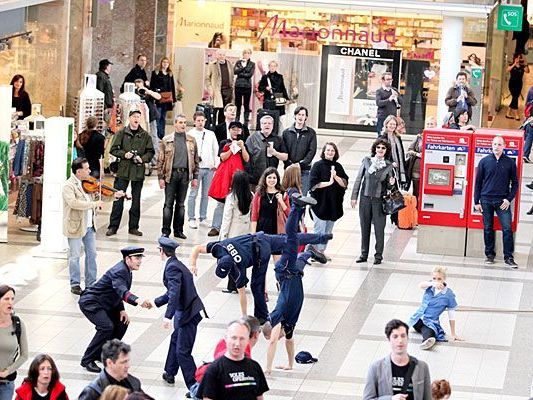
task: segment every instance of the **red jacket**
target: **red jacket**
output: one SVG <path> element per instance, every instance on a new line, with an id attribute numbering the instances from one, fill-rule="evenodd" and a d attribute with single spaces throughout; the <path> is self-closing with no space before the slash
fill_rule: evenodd
<path id="1" fill-rule="evenodd" d="M 17 396 L 15 400 L 32 400 L 32 385 L 29 381 L 24 381 L 20 387 L 15 390 Z M 69 400 L 67 395 L 65 391 L 65 386 L 60 382 L 58 380 L 52 389 L 51 392 L 50 400 L 55 400 L 62 399 Z"/>

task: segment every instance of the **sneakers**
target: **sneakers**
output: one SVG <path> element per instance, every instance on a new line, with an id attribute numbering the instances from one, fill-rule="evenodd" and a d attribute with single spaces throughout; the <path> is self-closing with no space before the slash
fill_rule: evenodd
<path id="1" fill-rule="evenodd" d="M 192 229 L 197 229 L 198 227 L 197 223 L 195 219 L 190 219 L 189 222 L 189 227 Z"/>
<path id="2" fill-rule="evenodd" d="M 504 260 L 505 264 L 509 266 L 514 269 L 517 269 L 518 267 L 518 266 L 514 260 L 514 258 L 510 257 Z"/>
<path id="3" fill-rule="evenodd" d="M 219 236 L 219 230 L 213 227 L 212 227 L 210 231 L 208 232 L 207 236 L 211 237 L 218 236 Z"/>
<path id="4" fill-rule="evenodd" d="M 326 264 L 328 261 L 325 255 L 314 247 L 315 246 L 308 246 L 308 249 L 307 249 L 311 254 L 313 259 L 322 264 Z"/>
<path id="5" fill-rule="evenodd" d="M 435 344 L 436 343 L 436 339 L 433 337 L 431 337 L 422 342 L 421 346 L 420 344 L 420 349 L 423 350 L 428 350 L 432 348 Z"/>
<path id="6" fill-rule="evenodd" d="M 70 292 L 78 296 L 82 294 L 82 290 L 80 286 L 81 285 L 73 285 L 70 290 L 72 291 Z"/>
<path id="7" fill-rule="evenodd" d="M 494 257 L 492 256 L 487 256 L 484 263 L 487 265 L 492 265 L 496 262 L 494 262 Z"/>
<path id="8" fill-rule="evenodd" d="M 294 203 L 301 207 L 304 207 L 308 205 L 312 206 L 317 204 L 317 201 L 313 198 L 309 196 L 303 196 L 299 193 L 295 193 L 291 196 Z"/>
<path id="9" fill-rule="evenodd" d="M 210 223 L 205 219 L 200 219 L 199 224 L 200 227 L 204 227 L 208 228 L 211 227 Z"/>

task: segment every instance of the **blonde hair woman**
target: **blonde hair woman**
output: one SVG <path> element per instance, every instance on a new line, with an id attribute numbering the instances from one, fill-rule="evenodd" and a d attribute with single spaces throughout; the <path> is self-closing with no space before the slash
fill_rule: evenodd
<path id="1" fill-rule="evenodd" d="M 241 113 L 241 107 L 244 106 L 244 123 L 247 127 L 249 121 L 250 111 L 250 102 L 252 90 L 252 79 L 255 73 L 255 63 L 250 58 L 252 53 L 252 49 L 244 49 L 242 53 L 242 58 L 235 63 L 234 70 L 234 74 L 236 78 L 235 83 L 235 104 L 237 108 L 236 120 L 239 121 Z"/>
<path id="2" fill-rule="evenodd" d="M 440 315 L 447 309 L 451 333 L 451 340 L 456 341 L 462 340 L 456 334 L 455 315 L 455 311 L 457 304 L 454 292 L 447 286 L 446 279 L 447 268 L 438 266 L 433 269 L 431 280 L 422 282 L 418 285 L 424 292 L 421 305 L 409 321 L 409 325 L 413 327 L 416 331 L 422 334 L 423 340 L 421 346 L 421 350 L 429 350 L 438 341 L 447 341 L 445 333 L 440 324 Z"/>
<path id="3" fill-rule="evenodd" d="M 378 138 L 387 140 L 391 146 L 391 152 L 388 156 L 392 162 L 400 185 L 404 186 L 407 181 L 405 159 L 405 155 L 401 138 L 401 134 L 399 130 L 399 125 L 397 117 L 389 115 L 384 122 L 382 133 Z"/>

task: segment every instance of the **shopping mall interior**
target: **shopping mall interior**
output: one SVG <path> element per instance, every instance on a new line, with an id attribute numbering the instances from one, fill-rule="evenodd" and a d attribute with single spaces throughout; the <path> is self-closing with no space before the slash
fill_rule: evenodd
<path id="1" fill-rule="evenodd" d="M 295 351 L 308 351 L 319 360 L 311 364 L 295 364 L 292 370 L 275 369 L 267 379 L 269 390 L 263 397 L 277 400 L 362 399 L 370 364 L 391 351 L 383 329 L 393 317 L 407 322 L 420 305 L 423 293 L 418 283 L 430 280 L 435 266 L 447 267 L 447 282 L 459 302 L 455 312 L 457 339 L 438 343 L 430 350 L 421 350 L 422 335 L 410 330 L 408 354 L 428 363 L 431 380 L 445 379 L 451 384 L 451 399 L 478 400 L 515 400 L 533 397 L 533 349 L 529 332 L 533 331 L 533 238 L 532 191 L 526 185 L 533 181 L 533 164 L 523 157 L 526 100 L 533 85 L 533 72 L 523 74 L 516 118 L 509 106 L 513 96 L 510 70 L 517 52 L 523 52 L 524 64 L 533 64 L 533 41 L 529 41 L 529 17 L 533 18 L 533 5 L 524 0 L 510 0 L 509 7 L 520 10 L 520 28 L 502 28 L 500 3 L 493 0 L 398 0 L 393 3 L 382 0 L 283 1 L 271 0 L 0 0 L 0 257 L 0 284 L 16 288 L 14 310 L 27 327 L 29 358 L 19 369 L 14 388 L 20 386 L 34 357 L 45 352 L 55 360 L 69 398 L 74 399 L 97 376 L 80 366 L 80 359 L 96 330 L 80 311 L 78 297 L 70 291 L 61 189 L 69 176 L 78 134 L 85 129 L 87 116 L 95 115 L 110 148 L 115 134 L 127 123 L 127 112 L 142 102 L 129 85 L 121 95 L 121 86 L 140 55 L 145 55 L 148 81 L 165 56 L 170 62 L 177 96 L 166 116 L 165 134 L 174 134 L 173 117 L 183 113 L 191 130 L 197 105 L 209 106 L 208 69 L 221 51 L 232 66 L 248 49 L 256 68 L 251 77 L 250 119 L 247 123 L 251 133 L 260 127 L 256 118 L 263 106 L 257 85 L 274 60 L 288 90 L 279 132 L 294 124 L 294 112 L 299 105 L 309 108 L 307 125 L 317 131 L 316 163 L 326 142 L 335 142 L 349 182 L 342 203 L 343 216 L 334 224 L 332 240 L 326 250 L 327 264 L 313 262 L 305 268 L 303 282 L 305 301 L 294 334 Z M 440 127 L 448 111 L 446 97 L 460 70 L 466 74 L 468 85 L 477 101 L 470 111 L 472 145 L 464 157 L 476 163 L 475 135 L 506 135 L 517 143 L 514 160 L 519 170 L 518 193 L 512 204 L 516 270 L 503 263 L 501 232 L 496 233 L 496 264 L 487 266 L 483 252 L 483 225 L 466 226 L 473 207 L 468 197 L 476 169 L 473 164 L 450 182 L 449 200 L 461 193 L 466 205 L 458 213 L 464 225 L 448 224 L 444 213 L 440 225 L 429 221 L 439 208 L 420 197 L 418 227 L 401 230 L 387 218 L 383 264 L 373 265 L 372 251 L 367 263 L 357 263 L 362 235 L 359 210 L 351 205 L 351 194 L 358 172 L 376 137 L 376 91 L 382 88 L 382 74 L 389 71 L 402 102 L 397 115 L 406 123 L 402 138 L 405 151 L 432 116 Z M 141 197 L 140 237 L 129 234 L 127 212 L 116 235 L 106 236 L 112 208 L 108 202 L 95 215 L 98 278 L 121 259 L 120 248 L 133 245 L 145 248 L 141 268 L 133 273 L 132 293 L 151 300 L 164 293 L 162 263 L 158 248 L 165 196 L 155 171 L 146 175 Z M 124 305 L 131 319 L 124 341 L 132 346 L 130 373 L 141 380 L 143 390 L 155 399 L 184 398 L 188 391 L 180 371 L 173 386 L 161 379 L 172 331 L 163 327 L 165 307 L 150 310 Z M 192 354 L 197 365 L 211 361 L 216 343 L 224 337 L 227 323 L 239 317 L 239 295 L 222 291 L 227 283 L 215 276 L 216 260 L 208 254 L 200 256 L 194 281 L 209 316 L 200 322 Z M 209 223 L 192 228 L 186 222 L 176 255 L 187 267 L 194 247 L 219 238 L 208 237 Z M 32 103 L 31 115 L 18 121 L 8 97 L 12 93 L 11 80 L 21 74 Z M 114 95 L 113 107 L 104 106 L 104 95 L 96 89 L 96 74 L 101 60 L 111 61 L 109 76 Z M 279 295 L 272 259 L 267 274 L 268 309 L 273 310 Z M 265 370 L 269 343 L 261 336 L 251 355 Z M 288 362 L 283 338 L 278 345 L 274 366 Z M 20 141 L 32 142 L 31 155 L 18 153 Z M 449 315 L 443 312 L 440 323 L 450 338 Z M 211 222 L 217 201 L 209 199 L 207 221 Z M 305 226 L 312 233 L 314 220 L 306 213 Z M 253 311 L 251 290 L 247 287 L 248 309 Z M 104 180 L 112 187 L 114 174 L 108 171 Z M 464 180 L 463 189 L 457 187 L 457 177 Z"/>

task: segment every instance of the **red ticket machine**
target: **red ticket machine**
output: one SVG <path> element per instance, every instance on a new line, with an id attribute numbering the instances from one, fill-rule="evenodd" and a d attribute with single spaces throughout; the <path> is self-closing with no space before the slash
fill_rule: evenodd
<path id="1" fill-rule="evenodd" d="M 483 219 L 482 214 L 474 210 L 474 199 L 475 181 L 479 162 L 486 156 L 492 153 L 492 141 L 494 137 L 498 135 L 504 137 L 506 144 L 504 154 L 512 158 L 517 164 L 517 169 L 518 181 L 521 181 L 523 162 L 522 154 L 523 150 L 523 132 L 515 130 L 502 130 L 498 129 L 480 128 L 474 133 L 473 140 L 473 148 L 474 156 L 470 172 L 472 184 L 470 187 L 468 214 L 468 228 L 473 229 L 483 229 Z M 514 233 L 516 231 L 519 218 L 520 190 L 520 184 L 515 198 L 511 205 L 512 209 L 512 227 Z M 495 216 L 494 228 L 501 231 L 501 227 L 496 216 Z"/>
<path id="2" fill-rule="evenodd" d="M 417 240 L 417 251 L 423 253 L 443 254 L 463 256 L 466 242 L 467 211 L 469 190 L 468 167 L 471 161 L 472 132 L 467 131 L 444 129 L 431 129 L 424 131 L 423 136 L 419 203 L 419 232 Z"/>

